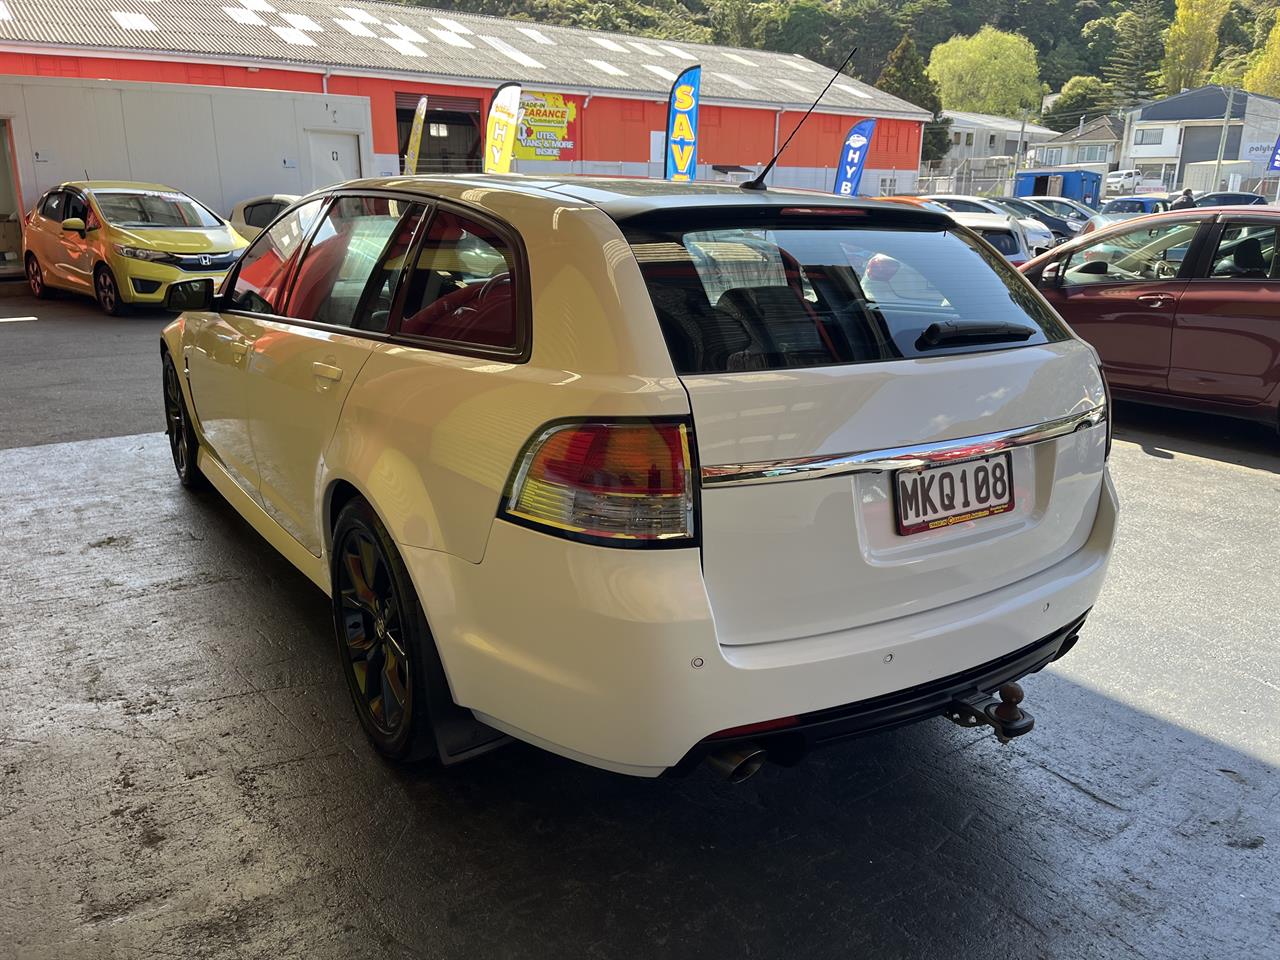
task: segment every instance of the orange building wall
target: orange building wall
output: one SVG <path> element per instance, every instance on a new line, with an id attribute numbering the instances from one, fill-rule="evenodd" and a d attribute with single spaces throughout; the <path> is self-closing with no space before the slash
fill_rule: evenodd
<path id="1" fill-rule="evenodd" d="M 322 93 L 324 81 L 320 73 L 295 70 L 140 60 L 0 52 L 0 74 L 196 84 Z M 595 96 L 584 110 L 585 96 L 572 96 L 578 107 L 577 146 L 561 156 L 567 160 L 644 162 L 649 160 L 650 131 L 666 129 L 666 103 Z M 708 105 L 700 110 L 699 162 L 707 164 L 761 164 L 772 156 L 776 113 L 770 110 Z M 395 110 L 396 92 L 480 98 L 486 112 L 493 90 L 394 79 L 331 75 L 327 86 L 331 93 L 368 97 L 371 106 L 374 153 L 394 154 L 398 147 Z M 815 113 L 794 139 L 778 165 L 793 167 L 835 167 L 844 135 L 858 118 Z M 879 119 L 866 164 L 871 169 L 915 169 L 919 159 L 922 124 L 916 120 Z M 780 117 L 779 143 L 783 142 L 804 113 L 787 111 Z"/>

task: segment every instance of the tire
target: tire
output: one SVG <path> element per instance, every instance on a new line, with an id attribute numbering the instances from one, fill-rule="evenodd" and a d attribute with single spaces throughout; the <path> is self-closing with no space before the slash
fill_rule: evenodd
<path id="1" fill-rule="evenodd" d="M 166 430 L 175 467 L 180 483 L 188 489 L 203 486 L 203 477 L 197 465 L 199 444 L 181 386 L 174 362 L 167 350 L 163 352 L 162 369 L 164 402 L 166 419 Z"/>
<path id="2" fill-rule="evenodd" d="M 434 759 L 437 751 L 428 700 L 427 659 L 436 655 L 428 624 L 402 558 L 385 528 L 368 503 L 357 496 L 342 509 L 336 522 L 330 561 L 335 636 L 342 667 L 361 724 L 376 750 L 390 760 L 407 762 Z"/>
<path id="3" fill-rule="evenodd" d="M 106 264 L 99 264 L 94 273 L 94 294 L 100 308 L 105 313 L 112 316 L 120 316 L 128 312 L 128 306 L 123 300 L 114 274 Z"/>
<path id="4" fill-rule="evenodd" d="M 42 269 L 36 256 L 28 251 L 25 262 L 25 271 L 29 287 L 33 296 L 38 299 L 52 299 L 53 291 L 45 284 Z"/>

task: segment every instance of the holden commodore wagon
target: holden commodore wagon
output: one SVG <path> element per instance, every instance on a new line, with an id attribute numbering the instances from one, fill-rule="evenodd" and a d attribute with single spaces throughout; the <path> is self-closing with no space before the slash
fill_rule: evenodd
<path id="1" fill-rule="evenodd" d="M 1097 358 L 993 248 L 943 214 L 924 209 L 793 192 L 646 181 L 472 176 L 362 180 L 301 199 L 255 239 L 215 295 L 208 281 L 191 281 L 171 297 L 189 308 L 162 333 L 163 386 L 173 460 L 182 483 L 210 482 L 259 533 L 330 597 L 340 661 L 361 722 L 375 747 L 390 758 L 455 761 L 516 738 L 601 768 L 645 777 L 685 771 L 704 759 L 739 780 L 767 759 L 792 764 L 814 746 L 934 715 L 990 728 L 1004 741 L 1032 726 L 1016 681 L 1067 652 L 1101 590 L 1118 510 L 1107 467 L 1111 421 Z"/>

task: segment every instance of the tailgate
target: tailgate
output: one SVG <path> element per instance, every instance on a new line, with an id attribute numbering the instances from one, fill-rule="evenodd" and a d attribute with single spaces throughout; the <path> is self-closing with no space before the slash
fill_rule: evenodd
<path id="1" fill-rule="evenodd" d="M 812 636 L 911 614 L 993 590 L 1037 573 L 1083 546 L 1095 518 L 1104 464 L 1105 425 L 1080 424 L 1074 432 L 1010 448 L 1014 504 L 1009 512 L 904 536 L 897 531 L 892 470 L 862 470 L 854 463 L 796 472 L 773 482 L 755 482 L 732 467 L 773 463 L 776 472 L 814 466 L 811 460 L 955 441 L 1054 422 L 1095 410 L 1104 403 L 1103 386 L 1090 350 L 1076 340 L 1011 350 L 878 364 L 683 377 L 691 401 L 703 482 L 701 510 L 705 576 L 721 644 L 749 644 Z"/>

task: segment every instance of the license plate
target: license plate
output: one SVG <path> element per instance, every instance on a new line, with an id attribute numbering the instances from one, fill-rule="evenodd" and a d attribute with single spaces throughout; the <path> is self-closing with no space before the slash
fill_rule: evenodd
<path id="1" fill-rule="evenodd" d="M 1011 453 L 1003 452 L 980 458 L 918 470 L 900 470 L 894 476 L 897 528 L 899 535 L 909 535 L 1002 514 L 1013 509 L 1014 501 Z"/>

